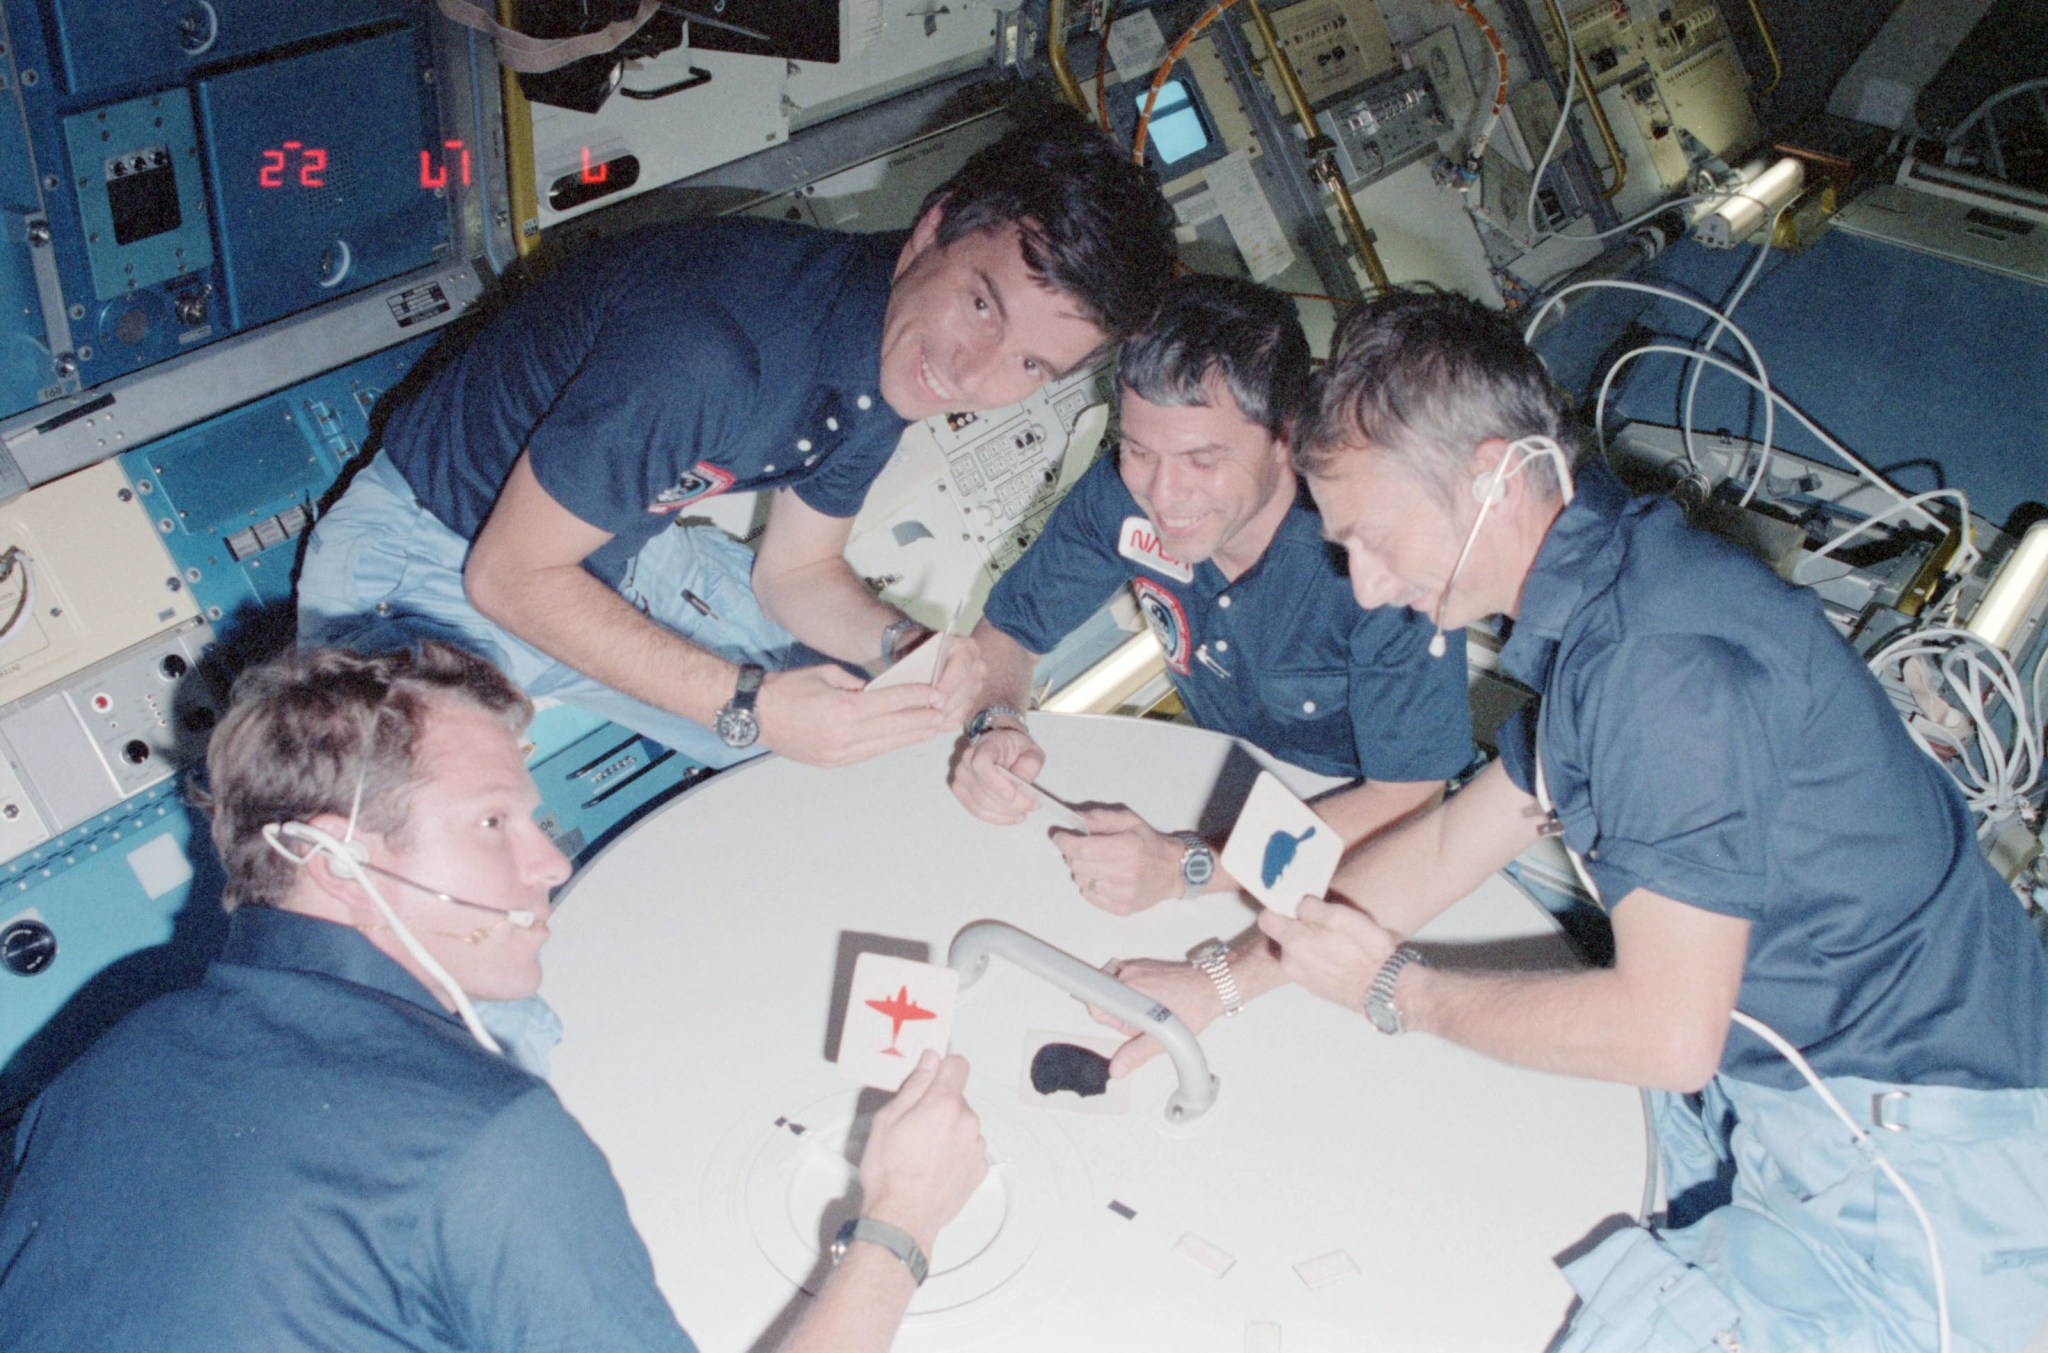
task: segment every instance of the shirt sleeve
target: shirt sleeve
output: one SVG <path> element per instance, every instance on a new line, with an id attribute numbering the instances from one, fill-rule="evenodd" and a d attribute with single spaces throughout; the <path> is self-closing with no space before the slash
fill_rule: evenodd
<path id="1" fill-rule="evenodd" d="M 435 1224 L 448 1308 L 465 1346 L 536 1353 L 695 1353 L 695 1346 L 677 1321 L 655 1283 L 650 1260 L 603 1154 L 545 1086 L 537 1086 L 491 1117 L 443 1179 Z"/>
<path id="2" fill-rule="evenodd" d="M 1401 608 L 1381 608 L 1362 612 L 1351 634 L 1349 710 L 1362 773 L 1369 779 L 1394 782 L 1447 780 L 1465 769 L 1474 755 L 1464 633 L 1446 634 L 1447 648 L 1443 658 L 1431 658 L 1427 650 L 1434 628 L 1421 613 Z"/>
<path id="3" fill-rule="evenodd" d="M 1778 812 L 1782 780 L 1769 727 L 1770 676 L 1759 662 L 1728 641 L 1692 634 L 1657 634 L 1621 642 L 1570 695 L 1572 708 L 1542 715 L 1544 772 L 1561 820 L 1610 907 L 1639 887 L 1715 913 L 1758 919 L 1768 882 L 1770 832 Z"/>
<path id="4" fill-rule="evenodd" d="M 1045 654 L 1089 618 L 1130 576 L 1115 548 L 1123 514 L 1137 511 L 1118 477 L 1113 454 L 1104 454 L 1086 471 L 1052 513 L 1039 537 L 996 583 L 983 612 L 992 625 L 1033 653 Z"/>

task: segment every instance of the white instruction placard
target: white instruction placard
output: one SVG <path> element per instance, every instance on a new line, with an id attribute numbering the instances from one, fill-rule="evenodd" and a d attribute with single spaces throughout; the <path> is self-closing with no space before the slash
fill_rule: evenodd
<path id="1" fill-rule="evenodd" d="M 1109 54 L 1119 83 L 1143 78 L 1148 84 L 1166 54 L 1166 43 L 1157 19 L 1150 10 L 1141 10 L 1117 18 L 1108 36 Z"/>
<path id="2" fill-rule="evenodd" d="M 1243 150 L 1235 151 L 1206 167 L 1204 174 L 1209 188 L 1254 281 L 1264 282 L 1289 268 L 1297 258 Z"/>

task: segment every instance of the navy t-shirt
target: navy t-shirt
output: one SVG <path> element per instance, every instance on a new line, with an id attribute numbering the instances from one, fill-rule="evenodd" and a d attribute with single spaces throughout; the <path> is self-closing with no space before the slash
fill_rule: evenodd
<path id="1" fill-rule="evenodd" d="M 807 504 L 829 516 L 854 516 L 907 426 L 880 397 L 879 364 L 882 324 L 902 235 L 848 235 L 746 218 L 662 224 L 589 246 L 534 283 L 388 420 L 382 444 L 423 503 L 457 535 L 474 538 L 522 449 L 542 487 L 564 508 L 615 538 L 585 561 L 592 572 L 613 582 L 644 543 L 691 505 L 728 491 L 794 488 Z"/>
<path id="2" fill-rule="evenodd" d="M 1689 527 L 1669 502 L 1630 498 L 1605 469 L 1589 465 L 1535 560 L 1501 665 L 1542 697 L 1499 740 L 1510 778 L 1533 793 L 1534 718 L 1540 718 L 1544 777 L 1569 844 L 1580 853 L 1610 906 L 1638 887 L 1751 924 L 1738 1008 L 1782 1033 L 1823 1074 L 1986 1089 L 2048 1085 L 2048 962 L 2010 889 L 1981 855 L 1962 795 L 1947 773 L 1914 744 L 1876 679 L 1829 623 L 1813 593 L 1785 584 L 1743 551 Z M 1790 1089 L 1798 1074 L 1752 1033 L 1732 1029 L 1721 1068 L 1738 1078 Z"/>
<path id="3" fill-rule="evenodd" d="M 1209 560 L 1188 569 L 1134 544 L 1123 553 L 1127 533 L 1151 528 L 1122 481 L 1113 455 L 1104 455 L 1076 483 L 1023 557 L 998 580 L 984 611 L 991 624 L 1035 654 L 1047 652 L 1128 583 L 1165 651 L 1171 679 L 1197 725 L 1244 738 L 1282 760 L 1329 775 L 1388 781 L 1444 781 L 1464 768 L 1472 756 L 1463 635 L 1456 635 L 1443 659 L 1426 656 L 1432 626 L 1407 608 L 1360 609 L 1311 508 L 1297 501 L 1259 560 L 1233 583 Z"/>
<path id="4" fill-rule="evenodd" d="M 605 1158 L 542 1081 L 479 1047 L 412 977 L 352 929 L 302 915 L 246 906 L 234 914 L 222 955 L 200 986 L 158 999 L 123 1020 L 52 1083 L 31 1107 L 15 1142 L 21 1172 L 0 1213 L 0 1348 L 56 1353 L 148 1348 L 155 1353 L 265 1353 L 292 1347 L 414 1353 L 485 1349 L 590 1350 L 596 1353 L 694 1353 L 665 1301 Z"/>

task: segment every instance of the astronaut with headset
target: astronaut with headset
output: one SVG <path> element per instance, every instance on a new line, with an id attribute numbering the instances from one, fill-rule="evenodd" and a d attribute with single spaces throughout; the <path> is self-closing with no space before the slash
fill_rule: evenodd
<path id="1" fill-rule="evenodd" d="M 1406 604 L 1449 632 L 1497 614 L 1509 620 L 1499 665 L 1538 698 L 1499 733 L 1500 759 L 1439 809 L 1393 828 L 1347 857 L 1325 899 L 1303 899 L 1297 919 L 1266 911 L 1229 960 L 1247 1000 L 1290 980 L 1353 1010 L 1383 1033 L 1426 1032 L 1520 1065 L 1644 1086 L 1664 1171 L 1664 1215 L 1615 1232 L 1565 1268 L 1582 1301 L 1558 1347 L 1576 1353 L 1645 1349 L 2018 1350 L 2048 1321 L 2048 964 L 2018 901 L 1983 857 L 1955 782 L 1910 740 L 1882 690 L 1809 593 L 1785 584 L 1744 552 L 1689 528 L 1668 501 L 1630 498 L 1603 465 L 1571 466 L 1565 400 L 1506 318 L 1449 293 L 1406 289 L 1375 295 L 1344 319 L 1320 383 L 1314 428 L 1296 453 L 1331 540 L 1345 548 L 1360 605 Z M 1543 974 L 1439 970 L 1404 939 L 1544 835 L 1560 835 L 1615 931 L 1612 967 Z M 1199 1030 L 1221 1013 L 1200 975 L 1148 969 L 1134 979 Z M 1158 1051 L 1134 1037 L 1112 1063 L 1120 1074 Z"/>
<path id="2" fill-rule="evenodd" d="M 533 817 L 540 801 L 516 740 L 532 706 L 497 669 L 453 646 L 431 643 L 393 654 L 302 649 L 246 674 L 209 748 L 207 799 L 231 917 L 221 955 L 202 983 L 134 1011 L 60 1075 L 26 1113 L 15 1140 L 19 1174 L 0 1212 L 0 1347 L 49 1351 L 144 1347 L 169 1353 L 309 1347 L 405 1350 L 556 1348 L 687 1351 L 694 1347 L 663 1298 L 605 1159 L 543 1081 L 504 1055 L 475 1007 L 530 996 L 538 986 L 552 893 L 571 868 Z M 987 1169 L 978 1122 L 961 1095 L 967 1064 L 928 1057 L 876 1119 L 860 1168 L 864 1209 L 833 1276 L 784 1353 L 886 1349 L 939 1233 Z"/>

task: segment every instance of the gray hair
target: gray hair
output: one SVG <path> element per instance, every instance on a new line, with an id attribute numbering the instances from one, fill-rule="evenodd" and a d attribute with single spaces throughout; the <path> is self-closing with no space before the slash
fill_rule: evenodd
<path id="1" fill-rule="evenodd" d="M 367 654 L 332 647 L 293 650 L 245 672 L 236 682 L 230 709 L 210 739 L 207 758 L 208 785 L 193 798 L 212 818 L 212 836 L 227 879 L 222 903 L 229 911 L 242 904 L 276 905 L 292 888 L 297 867 L 274 851 L 262 835 L 264 825 L 351 813 L 360 786 L 358 828 L 404 840 L 413 792 L 428 774 L 417 753 L 434 704 L 460 700 L 500 720 L 516 735 L 533 714 L 529 699 L 492 664 L 451 644 L 427 640 L 413 649 Z"/>
<path id="2" fill-rule="evenodd" d="M 1352 310 L 1338 327 L 1329 361 L 1318 377 L 1308 424 L 1295 446 L 1297 468 L 1306 475 L 1327 476 L 1338 471 L 1348 448 L 1366 442 L 1401 466 L 1448 504 L 1459 490 L 1475 448 L 1491 438 L 1551 437 L 1574 462 L 1578 451 L 1564 396 L 1510 319 L 1462 295 L 1415 286 L 1379 292 Z M 1550 458 L 1537 455 L 1522 473 L 1541 494 L 1560 497 L 1562 487 Z"/>
<path id="3" fill-rule="evenodd" d="M 1119 385 L 1149 402 L 1166 407 L 1208 406 L 1207 381 L 1219 377 L 1245 418 L 1277 438 L 1286 438 L 1307 403 L 1309 348 L 1292 301 L 1281 294 L 1248 281 L 1217 276 L 1191 275 L 1176 279 L 1151 328 L 1122 346 L 1117 367 Z"/>

